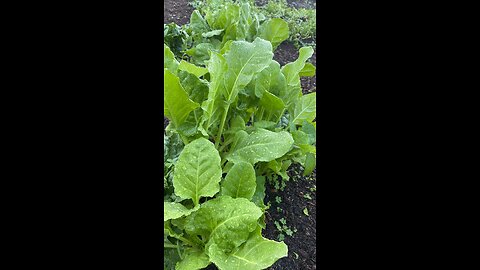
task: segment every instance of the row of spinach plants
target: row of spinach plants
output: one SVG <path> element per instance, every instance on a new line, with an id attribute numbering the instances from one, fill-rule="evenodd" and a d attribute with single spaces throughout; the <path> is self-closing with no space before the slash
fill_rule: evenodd
<path id="1" fill-rule="evenodd" d="M 315 76 L 315 67 L 306 61 L 314 54 L 311 47 L 301 48 L 297 60 L 282 67 L 273 59 L 274 48 L 288 38 L 288 25 L 285 33 L 285 23 L 280 19 L 262 20 L 252 13 L 248 2 L 224 4 L 204 16 L 197 11 L 192 12 L 190 23 L 182 27 L 172 24 L 164 25 L 164 115 L 170 120 L 164 135 L 164 256 L 165 260 L 164 269 L 202 269 L 213 263 L 220 269 L 265 269 L 289 253 L 285 243 L 268 240 L 261 235 L 265 225 L 265 180 L 274 181 L 278 176 L 288 180 L 287 170 L 294 161 L 303 165 L 306 174 L 311 173 L 315 166 L 316 148 L 316 93 L 302 95 L 300 76 Z"/>

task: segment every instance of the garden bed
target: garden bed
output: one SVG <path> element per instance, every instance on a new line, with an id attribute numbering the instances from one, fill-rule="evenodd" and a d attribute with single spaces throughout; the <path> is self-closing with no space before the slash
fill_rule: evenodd
<path id="1" fill-rule="evenodd" d="M 300 165 L 294 164 L 287 170 L 290 177 L 283 191 L 267 183 L 266 188 L 265 204 L 270 203 L 270 207 L 266 213 L 266 228 L 262 234 L 267 238 L 278 241 L 284 241 L 288 247 L 288 256 L 277 261 L 270 269 L 281 269 L 285 270 L 296 269 L 316 269 L 316 169 L 308 176 L 303 176 L 303 169 Z M 188 0 L 165 0 L 164 5 L 164 23 L 174 22 L 180 25 L 188 23 L 193 9 Z M 298 50 L 291 42 L 285 41 L 275 51 L 274 58 L 282 66 L 297 59 L 298 55 Z M 301 77 L 302 90 L 304 94 L 316 91 L 316 77 Z M 295 7 L 316 8 L 315 1 L 289 1 L 289 4 Z M 290 236 L 283 232 L 278 230 L 278 226 L 288 228 L 294 233 Z M 309 62 L 316 66 L 316 50 Z M 207 269 L 217 269 L 212 263 Z M 168 126 L 168 120 L 164 119 L 164 127 Z M 256 1 L 260 5 L 267 1 Z"/>

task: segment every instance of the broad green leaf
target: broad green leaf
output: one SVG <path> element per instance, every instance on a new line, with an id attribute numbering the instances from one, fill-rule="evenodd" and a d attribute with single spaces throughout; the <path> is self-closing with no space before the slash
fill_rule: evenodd
<path id="1" fill-rule="evenodd" d="M 208 82 L 204 80 L 200 79 L 195 75 L 187 72 L 183 71 L 179 73 L 181 81 L 181 84 L 191 100 L 200 104 L 207 99 L 208 94 L 209 90 Z"/>
<path id="2" fill-rule="evenodd" d="M 166 68 L 170 70 L 171 72 L 175 74 L 177 71 L 179 63 L 178 62 L 175 58 L 174 54 L 166 44 L 164 44 L 164 68 Z"/>
<path id="3" fill-rule="evenodd" d="M 315 165 L 316 160 L 315 155 L 312 153 L 307 153 L 306 156 L 306 158 L 304 172 L 304 176 L 308 175 L 313 172 L 314 169 L 316 164 Z"/>
<path id="4" fill-rule="evenodd" d="M 252 19 L 250 9 L 250 5 L 247 3 L 243 3 L 240 5 L 239 14 L 239 19 L 236 29 L 237 33 L 236 34 L 236 40 L 245 40 L 248 34 L 248 32 L 251 22 L 252 24 Z"/>
<path id="5" fill-rule="evenodd" d="M 205 20 L 202 16 L 198 10 L 194 10 L 191 15 L 190 20 L 189 26 L 190 30 L 194 33 L 201 33 L 208 32 L 209 28 Z"/>
<path id="6" fill-rule="evenodd" d="M 265 113 L 263 117 L 264 120 L 278 122 L 283 113 L 285 108 L 285 104 L 284 103 L 281 99 L 274 95 L 269 92 L 264 92 L 261 99 L 260 98 L 260 103 L 265 109 Z"/>
<path id="7" fill-rule="evenodd" d="M 193 209 L 189 209 L 182 205 L 182 204 L 174 202 L 164 202 L 164 221 L 168 221 L 168 220 L 180 218 L 180 217 L 189 215 L 192 211 L 195 211 Z"/>
<path id="8" fill-rule="evenodd" d="M 204 138 L 200 138 L 186 145 L 184 149 L 180 155 L 175 168 L 173 181 L 175 193 L 178 196 L 184 199 L 192 199 L 196 206 L 198 204 L 201 197 L 213 197 L 219 190 L 219 183 L 221 179 L 222 170 L 221 170 L 219 153 L 211 142 Z"/>
<path id="9" fill-rule="evenodd" d="M 227 195 L 233 198 L 245 198 L 251 200 L 256 188 L 256 182 L 255 171 L 253 167 L 250 163 L 240 162 L 233 165 L 233 166 L 229 171 L 226 177 L 221 184 L 221 195 Z"/>
<path id="10" fill-rule="evenodd" d="M 215 263 L 220 270 L 259 270 L 267 268 L 274 264 L 280 258 L 288 256 L 288 249 L 285 243 L 269 240 L 262 237 L 260 228 L 252 233 L 247 242 L 234 251 L 230 255 L 224 252 L 216 246 L 212 246 L 209 250 L 211 261 Z"/>
<path id="11" fill-rule="evenodd" d="M 235 133 L 246 128 L 245 122 L 242 117 L 238 116 L 234 117 L 231 119 L 230 130 L 235 132 Z"/>
<path id="12" fill-rule="evenodd" d="M 260 27 L 258 36 L 262 38 L 271 42 L 274 49 L 275 48 L 289 37 L 289 28 L 287 23 L 283 20 L 279 18 L 273 18 L 263 23 Z"/>
<path id="13" fill-rule="evenodd" d="M 300 71 L 299 76 L 302 77 L 311 77 L 316 75 L 316 68 L 313 64 L 309 63 L 306 63 L 303 69 Z"/>
<path id="14" fill-rule="evenodd" d="M 179 78 L 166 68 L 164 70 L 164 112 L 165 116 L 171 120 L 174 124 L 177 127 L 183 123 L 191 111 L 192 111 L 200 105 L 189 99 L 188 95 L 183 88 L 180 83 Z"/>
<path id="15" fill-rule="evenodd" d="M 185 257 L 179 262 L 177 262 L 175 270 L 195 270 L 202 269 L 206 267 L 210 264 L 210 260 L 206 253 L 202 250 L 197 248 L 189 248 L 185 250 Z"/>
<path id="16" fill-rule="evenodd" d="M 299 51 L 299 55 L 298 59 L 293 62 L 286 64 L 281 70 L 282 72 L 285 76 L 287 83 L 288 86 L 297 86 L 299 83 L 299 74 L 304 68 L 306 64 L 306 61 L 312 56 L 314 51 L 312 47 L 302 47 Z"/>
<path id="17" fill-rule="evenodd" d="M 259 128 L 266 129 L 270 129 L 274 128 L 277 124 L 276 122 L 261 120 L 259 121 L 255 121 L 254 123 L 254 127 Z"/>
<path id="18" fill-rule="evenodd" d="M 199 64 L 203 65 L 210 57 L 210 52 L 215 51 L 216 51 L 216 46 L 212 43 L 201 43 L 196 46 L 186 51 L 186 54 L 192 56 L 192 59 L 195 64 Z"/>
<path id="19" fill-rule="evenodd" d="M 229 51 L 231 47 L 231 45 L 233 41 L 234 40 L 230 40 L 225 43 L 220 51 L 220 54 L 223 55 Z"/>
<path id="20" fill-rule="evenodd" d="M 295 145 L 300 146 L 298 145 L 308 144 L 309 142 L 309 138 L 307 134 L 300 130 L 296 130 L 292 132 L 291 133 L 294 140 Z"/>
<path id="21" fill-rule="evenodd" d="M 232 102 L 237 96 L 240 89 L 242 89 L 249 84 L 255 74 L 261 71 L 270 64 L 273 56 L 271 44 L 263 39 L 257 38 L 254 42 L 250 43 L 245 41 L 236 41 L 232 42 L 230 49 L 225 55 L 225 58 L 228 68 L 225 74 L 224 80 L 225 88 L 223 93 L 227 102 Z"/>
<path id="22" fill-rule="evenodd" d="M 224 90 L 224 83 L 223 79 L 224 75 L 227 65 L 224 57 L 217 53 L 212 53 L 211 58 L 208 62 L 207 66 L 210 74 L 211 81 L 209 87 L 208 99 L 202 103 L 202 108 L 204 112 L 201 121 L 200 125 L 203 127 L 204 133 L 208 132 L 211 134 L 215 134 L 215 128 L 218 128 L 219 123 L 221 120 L 222 113 L 225 109 L 226 105 L 223 101 L 222 97 L 222 93 Z"/>
<path id="23" fill-rule="evenodd" d="M 235 163 L 243 161 L 250 163 L 253 165 L 259 161 L 268 162 L 283 156 L 290 150 L 294 142 L 292 137 L 289 133 L 284 131 L 280 132 L 274 132 L 263 129 L 258 129 L 247 136 L 249 137 L 244 137 L 235 147 L 227 158 L 229 160 Z"/>
<path id="24" fill-rule="evenodd" d="M 186 219 L 185 230 L 190 235 L 199 235 L 204 239 L 209 239 L 205 247 L 208 256 L 209 255 L 208 248 L 214 244 L 218 248 L 226 252 L 231 251 L 242 244 L 248 239 L 250 232 L 254 231 L 257 226 L 257 220 L 262 215 L 262 211 L 253 203 L 244 198 L 238 198 L 234 199 L 229 196 L 222 196 L 208 201 L 201 205 L 200 209 L 190 215 Z"/>
<path id="25" fill-rule="evenodd" d="M 209 72 L 208 71 L 206 68 L 196 66 L 196 65 L 189 63 L 183 60 L 182 60 L 179 65 L 177 69 L 182 70 L 190 73 L 198 77 L 200 77 Z"/>
<path id="26" fill-rule="evenodd" d="M 304 121 L 311 122 L 315 119 L 316 115 L 316 92 L 314 92 L 309 94 L 302 96 L 295 106 L 294 112 L 293 119 L 291 122 L 298 125 L 301 125 Z"/>
<path id="27" fill-rule="evenodd" d="M 281 72 L 279 63 L 273 60 L 272 60 L 269 66 L 263 70 L 256 76 L 255 83 L 255 95 L 260 98 L 262 97 L 264 92 L 269 92 L 279 97 L 281 93 L 285 93 L 286 89 L 286 81 L 285 77 Z"/>
<path id="28" fill-rule="evenodd" d="M 249 136 L 247 132 L 243 130 L 240 130 L 235 133 L 233 142 L 230 149 L 229 154 L 231 154 L 235 149 L 238 144 L 244 140 Z"/>
<path id="29" fill-rule="evenodd" d="M 288 168 L 289 168 L 292 163 L 292 161 L 287 159 L 282 161 L 282 169 L 278 173 L 283 179 L 288 181 L 290 177 L 289 176 L 287 173 Z"/>

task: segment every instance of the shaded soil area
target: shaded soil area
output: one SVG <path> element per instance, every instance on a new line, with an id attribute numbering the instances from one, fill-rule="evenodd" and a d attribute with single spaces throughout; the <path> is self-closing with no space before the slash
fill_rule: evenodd
<path id="1" fill-rule="evenodd" d="M 263 232 L 265 237 L 278 241 L 280 232 L 286 236 L 284 241 L 288 247 L 288 257 L 278 260 L 273 266 L 268 268 L 273 270 L 316 269 L 316 168 L 310 176 L 303 176 L 303 168 L 297 164 L 293 164 L 288 171 L 290 178 L 284 190 L 276 190 L 273 185 L 267 184 L 265 201 L 271 203 L 270 209 L 267 210 L 266 219 L 266 228 Z M 286 235 L 284 231 L 279 231 L 275 222 L 283 226 L 282 222 L 279 221 L 283 218 L 285 219 L 287 227 L 294 232 L 292 236 Z M 277 204 L 277 196 L 281 201 Z"/>

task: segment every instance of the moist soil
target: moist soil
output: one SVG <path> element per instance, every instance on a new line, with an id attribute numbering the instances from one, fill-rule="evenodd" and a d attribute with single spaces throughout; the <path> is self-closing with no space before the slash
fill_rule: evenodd
<path id="1" fill-rule="evenodd" d="M 285 235 L 284 241 L 288 247 L 288 257 L 278 260 L 273 266 L 267 269 L 278 270 L 292 270 L 303 269 L 307 270 L 316 269 L 316 168 L 310 176 L 303 176 L 303 169 L 300 165 L 294 164 L 289 168 L 288 173 L 290 180 L 286 182 L 286 185 L 283 191 L 275 189 L 274 185 L 267 183 L 265 203 L 270 203 L 270 207 L 266 212 L 266 228 L 263 232 L 264 237 L 278 241 L 280 232 L 276 227 L 275 222 L 282 224 L 279 219 L 284 218 L 288 227 L 293 231 L 297 230 L 292 236 Z M 188 4 L 188 0 L 166 0 L 164 3 L 164 23 L 174 22 L 179 25 L 188 24 L 190 16 L 194 9 Z M 282 65 L 295 61 L 298 57 L 298 50 L 291 42 L 284 42 L 277 49 L 274 55 L 274 59 Z M 302 90 L 304 94 L 316 92 L 316 77 L 301 77 Z M 294 7 L 301 8 L 316 8 L 316 1 L 310 0 L 299 0 L 295 1 L 287 0 L 288 4 Z M 316 50 L 309 62 L 316 66 Z M 256 1 L 258 6 L 266 3 L 266 0 Z M 217 269 L 213 264 L 206 268 L 211 270 Z M 164 118 L 164 129 L 168 124 L 168 120 Z M 281 203 L 277 203 L 277 196 L 281 199 Z M 307 216 L 304 212 L 305 207 L 307 210 Z"/>

